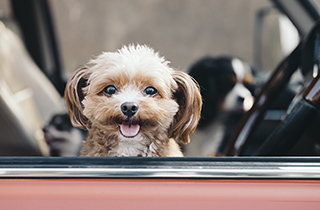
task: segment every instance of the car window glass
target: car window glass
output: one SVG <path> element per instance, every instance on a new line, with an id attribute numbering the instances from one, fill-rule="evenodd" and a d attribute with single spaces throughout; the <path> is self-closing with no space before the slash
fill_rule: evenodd
<path id="1" fill-rule="evenodd" d="M 190 0 L 157 1 L 131 0 L 84 1 L 76 0 L 49 0 L 48 5 L 51 13 L 59 51 L 61 57 L 63 82 L 67 80 L 74 71 L 103 52 L 113 52 L 125 45 L 134 44 L 145 44 L 153 48 L 170 61 L 170 66 L 189 74 L 198 82 L 203 100 L 202 118 L 195 132 L 190 137 L 192 143 L 180 145 L 186 156 L 219 156 L 224 154 L 242 119 L 251 108 L 256 97 L 280 61 L 287 56 L 298 44 L 300 35 L 289 19 L 268 1 L 232 1 L 208 0 L 197 2 Z M 10 100 L 17 102 L 23 112 L 29 110 L 26 115 L 34 129 L 31 133 L 21 134 L 27 138 L 35 136 L 42 150 L 53 156 L 63 156 L 78 155 L 82 141 L 86 139 L 87 133 L 76 129 L 77 141 L 71 143 L 72 147 L 61 146 L 73 131 L 65 106 L 61 113 L 60 96 L 53 87 L 45 88 L 44 84 L 51 81 L 31 82 L 21 72 L 26 72 L 19 66 L 19 71 L 4 74 L 3 78 L 11 78 L 16 75 L 19 87 L 12 82 L 7 82 L 11 96 Z M 288 107 L 293 106 L 291 102 L 303 87 L 303 75 L 297 70 L 288 86 L 265 114 L 262 125 L 257 129 L 255 138 L 263 140 L 279 125 L 286 115 Z M 1 30 L 7 27 L 20 36 L 10 39 L 19 43 L 19 47 L 12 47 L 20 53 L 25 51 L 19 40 L 26 42 L 11 11 L 9 0 L 0 0 L 0 19 L 3 23 Z M 131 137 L 139 133 L 139 121 L 132 124 L 118 122 L 120 131 Z M 50 74 L 40 66 L 33 65 L 29 56 L 25 61 L 31 66 L 36 78 L 43 78 L 42 70 L 50 80 Z M 147 86 L 142 92 L 150 97 L 162 96 L 163 92 L 159 86 Z M 118 92 L 117 86 L 100 87 L 99 94 L 111 95 Z M 312 151 L 312 155 L 318 153 L 318 143 L 313 139 L 304 149 Z M 248 155 L 262 143 L 257 141 L 248 148 Z M 29 126 L 25 118 L 18 128 L 23 130 Z M 52 125 L 59 134 L 65 135 L 55 138 L 51 131 Z M 38 32 L 43 35 L 51 30 L 44 27 Z M 130 104 L 131 116 L 138 106 Z M 297 152 L 298 146 L 289 155 L 306 154 Z M 50 45 L 44 45 L 45 51 L 50 51 Z M 47 94 L 47 96 L 39 100 L 40 94 Z M 8 106 L 9 111 L 13 111 L 13 106 Z M 313 130 L 310 135 L 316 136 Z M 45 25 L 45 21 L 37 21 Z M 35 86 L 37 90 L 30 91 Z M 10 37 L 11 32 L 6 31 Z M 19 117 L 16 112 L 14 117 Z M 41 108 L 37 110 L 39 103 Z M 68 124 L 64 123 L 67 118 Z"/>
<path id="2" fill-rule="evenodd" d="M 204 56 L 210 55 L 214 56 L 225 55 L 238 56 L 252 64 L 253 58 L 253 35 L 255 15 L 258 9 L 270 4 L 267 0 L 259 1 L 201 1 L 201 3 L 190 0 L 158 1 L 144 1 L 116 0 L 100 1 L 93 3 L 89 1 L 76 1 L 72 0 L 64 1 L 52 0 L 51 4 L 63 58 L 65 72 L 69 73 L 86 63 L 91 57 L 99 54 L 103 51 L 113 51 L 124 45 L 132 43 L 140 43 L 149 45 L 158 51 L 168 59 L 173 67 L 186 71 L 195 61 Z"/>

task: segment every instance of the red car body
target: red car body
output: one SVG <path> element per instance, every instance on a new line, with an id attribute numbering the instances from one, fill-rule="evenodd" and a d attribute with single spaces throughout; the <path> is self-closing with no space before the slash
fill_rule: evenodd
<path id="1" fill-rule="evenodd" d="M 234 209 L 319 209 L 320 203 L 320 180 L 208 180 L 187 180 L 165 179 L 150 180 L 146 179 L 65 179 L 58 180 L 46 179 L 4 179 L 0 181 L 0 201 L 2 209 L 79 209 L 140 209 L 162 209 Z"/>
<path id="2" fill-rule="evenodd" d="M 291 209 L 320 209 L 320 157 L 296 158 L 280 157 L 268 158 L 264 157 L 234 158 L 130 158 L 84 158 L 80 157 L 68 158 L 35 157 L 31 158 L 0 157 L 0 209 L 7 209 L 87 209 L 175 209 Z M 23 16 L 24 12 L 33 11 L 25 9 L 23 2 L 37 11 L 44 5 L 43 14 L 39 13 L 34 22 L 41 22 L 43 31 L 52 35 L 52 28 L 48 28 L 50 21 L 46 13 L 47 7 L 46 1 L 13 1 L 17 12 L 20 11 L 20 20 L 27 33 L 30 29 L 28 19 Z M 298 1 L 274 0 L 283 11 L 290 15 L 301 14 L 303 21 L 296 21 L 297 26 L 302 25 L 300 34 L 306 34 L 314 24 L 310 15 L 303 16 L 304 9 L 298 10 L 304 1 Z M 6 128 L 0 127 L 5 131 L 13 131 L 12 141 L 5 141 L 0 148 L 1 154 L 6 154 L 9 147 L 18 148 L 18 152 L 27 151 L 26 155 L 40 155 L 39 151 L 32 151 L 23 140 L 28 133 L 24 132 L 19 133 L 9 123 L 1 122 Z M 230 155 L 241 155 L 241 149 L 246 141 L 239 138 L 234 143 L 240 147 L 231 147 Z M 275 74 L 277 80 L 287 73 L 287 64 Z M 311 98 L 318 102 L 320 85 L 313 89 L 317 94 Z M 3 50 L 3 58 L 12 59 L 15 57 Z M 16 118 L 9 116 L 7 119 L 21 127 Z M 31 34 L 31 41 L 36 43 L 40 40 Z M 318 112 L 320 103 L 315 103 L 315 112 Z M 61 87 L 62 81 L 58 80 L 54 84 Z M 18 60 L 11 63 L 19 63 L 22 59 L 17 54 Z M 50 50 L 50 45 L 44 45 L 45 50 Z M 13 39 L 6 39 L 1 43 L 5 43 Z M 8 103 L 8 110 L 13 107 Z M 252 129 L 247 129 L 248 136 Z M 5 98 L 0 95 L 1 102 Z M 306 19 L 309 24 L 303 24 Z M 16 49 L 15 44 L 11 49 Z M 52 41 L 53 47 L 56 42 Z M 46 16 L 49 21 L 45 21 Z M 296 16 L 291 19 L 296 20 Z"/>

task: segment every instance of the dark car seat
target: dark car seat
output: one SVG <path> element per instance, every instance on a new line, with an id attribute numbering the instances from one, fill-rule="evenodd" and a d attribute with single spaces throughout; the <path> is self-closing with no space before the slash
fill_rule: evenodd
<path id="1" fill-rule="evenodd" d="M 49 119 L 53 114 L 61 111 L 63 106 L 62 99 L 56 90 L 50 82 L 40 70 L 33 61 L 26 50 L 24 45 L 18 35 L 11 30 L 0 20 L 0 156 L 45 155 L 47 151 L 47 147 L 43 138 L 42 127 Z"/>

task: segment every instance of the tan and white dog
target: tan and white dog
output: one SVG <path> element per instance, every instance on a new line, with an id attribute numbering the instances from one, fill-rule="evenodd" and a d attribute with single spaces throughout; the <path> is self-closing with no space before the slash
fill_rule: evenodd
<path id="1" fill-rule="evenodd" d="M 176 71 L 169 67 L 169 62 L 152 49 L 144 45 L 131 45 L 114 52 L 105 52 L 89 62 L 86 66 L 76 70 L 69 80 L 66 87 L 65 96 L 71 121 L 74 126 L 90 131 L 88 137 L 81 151 L 81 156 L 140 156 L 157 157 L 184 156 L 175 140 L 185 143 L 189 143 L 189 136 L 196 128 L 200 117 L 202 102 L 198 86 L 194 80 L 187 74 L 180 71 Z"/>

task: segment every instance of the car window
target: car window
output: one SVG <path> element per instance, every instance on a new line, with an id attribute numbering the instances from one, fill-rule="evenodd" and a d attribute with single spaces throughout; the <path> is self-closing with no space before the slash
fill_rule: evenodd
<path id="1" fill-rule="evenodd" d="M 170 62 L 168 65 L 193 77 L 190 83 L 199 88 L 202 99 L 192 101 L 193 107 L 203 102 L 200 121 L 195 131 L 190 136 L 190 144 L 178 144 L 186 157 L 214 157 L 227 155 L 239 130 L 241 124 L 252 109 L 254 102 L 261 98 L 261 94 L 275 71 L 283 66 L 285 72 L 293 72 L 284 86 L 276 90 L 275 96 L 261 116 L 261 121 L 251 134 L 248 145 L 241 155 L 254 155 L 261 150 L 261 145 L 281 128 L 297 105 L 312 80 L 318 76 L 318 52 L 303 44 L 304 55 L 312 51 L 308 65 L 292 64 L 298 55 L 290 56 L 294 49 L 299 49 L 299 42 L 306 37 L 313 25 L 312 21 L 305 27 L 309 30 L 304 33 L 299 26 L 300 22 L 290 14 L 290 7 L 307 8 L 310 13 L 317 14 L 317 7 L 309 1 L 302 3 L 293 3 L 289 6 L 281 1 L 235 1 L 207 0 L 202 1 L 182 0 L 164 1 L 124 0 L 92 1 L 68 0 L 64 1 L 50 0 L 44 3 L 28 4 L 31 8 L 29 16 L 34 17 L 34 22 L 17 14 L 23 10 L 17 1 L 0 0 L 0 28 L 4 46 L 0 54 L 4 61 L 0 66 L 0 75 L 4 82 L 0 92 L 4 99 L 2 112 L 3 120 L 0 126 L 5 135 L 2 155 L 78 156 L 81 148 L 88 135 L 87 129 L 93 126 L 92 122 L 83 114 L 68 112 L 67 107 L 78 108 L 81 112 L 84 106 L 100 107 L 90 103 L 88 96 L 84 101 L 84 91 L 93 91 L 91 85 L 94 77 L 86 74 L 80 78 L 75 79 L 76 86 L 65 85 L 67 81 L 76 70 L 80 75 L 85 72 L 85 65 L 96 65 L 102 52 L 114 52 L 122 48 L 122 52 L 126 51 L 125 46 L 142 44 L 152 48 Z M 188 116 L 179 128 L 191 125 L 197 116 L 188 106 L 178 87 L 174 93 L 167 94 L 163 81 L 163 75 L 159 74 L 157 83 L 143 86 L 139 93 L 144 97 L 157 99 L 163 97 L 176 102 L 165 107 L 178 114 L 171 116 L 172 123 L 167 123 L 169 127 L 182 118 L 179 114 Z M 294 141 L 282 155 L 287 156 L 308 155 L 312 156 L 320 154 L 320 143 L 317 138 L 320 134 L 316 126 L 318 122 L 318 112 L 315 107 L 309 114 L 314 117 L 293 137 Z M 131 120 L 116 118 L 117 128 L 123 137 L 128 139 L 138 136 L 142 130 L 142 124 L 148 124 L 143 119 Z M 117 93 L 122 93 L 120 85 L 103 82 L 95 91 L 96 95 L 110 97 Z M 122 114 L 130 118 L 136 113 L 140 105 L 130 102 L 117 106 Z M 115 152 L 116 156 L 141 156 L 136 152 L 132 152 L 131 143 L 122 150 Z M 189 142 L 183 133 L 167 131 L 165 133 L 178 140 L 183 137 L 182 143 Z M 64 100 L 63 96 L 65 87 L 67 97 L 75 94 L 75 100 Z M 311 45 L 316 46 L 318 42 L 315 38 L 310 39 Z M 301 12 L 302 22 L 308 20 Z M 304 70 L 305 66 L 312 66 L 312 70 Z M 283 60 L 291 65 L 280 65 Z M 77 129 L 72 126 L 71 122 L 78 127 L 83 129 Z M 19 58 L 20 62 L 14 62 L 14 58 Z M 154 119 L 159 112 L 154 111 Z M 157 121 L 161 126 L 165 121 Z M 149 149 L 158 148 L 157 144 Z M 175 84 L 181 85 L 181 80 Z M 92 107 L 91 112 L 97 111 Z M 31 24 L 39 26 L 33 28 Z"/>
<path id="2" fill-rule="evenodd" d="M 254 46 L 255 26 L 255 17 L 258 10 L 271 5 L 268 1 L 253 2 L 249 1 L 236 2 L 228 1 L 204 1 L 200 3 L 192 1 L 122 1 L 103 1 L 93 4 L 88 1 L 58 1 L 52 0 L 51 2 L 54 19 L 63 59 L 63 68 L 66 78 L 78 68 L 84 65 L 92 58 L 105 51 L 114 51 L 131 43 L 139 43 L 149 45 L 170 61 L 172 66 L 188 73 L 196 62 L 207 56 L 219 57 L 224 56 L 230 56 L 240 58 L 245 62 L 253 64 L 255 50 Z M 191 137 L 191 144 L 183 145 L 186 156 L 211 156 L 217 151 L 224 133 L 220 124 L 213 129 L 208 127 L 203 130 L 197 131 Z M 240 116 L 236 116 L 228 129 L 234 129 Z M 279 61 L 283 55 L 277 57 L 275 63 Z M 220 139 L 217 143 L 214 139 Z"/>
<path id="3" fill-rule="evenodd" d="M 209 55 L 217 56 L 222 55 L 231 55 L 240 57 L 253 64 L 253 49 L 254 23 L 256 13 L 260 8 L 271 5 L 267 0 L 254 2 L 250 1 L 235 2 L 231 1 L 207 1 L 195 2 L 191 0 L 157 1 L 137 1 L 117 0 L 100 1 L 93 4 L 89 1 L 60 1 L 52 0 L 51 4 L 55 23 L 62 53 L 65 71 L 70 73 L 80 66 L 84 65 L 91 57 L 99 54 L 103 51 L 114 51 L 131 43 L 147 44 L 158 51 L 169 60 L 174 67 L 187 71 L 191 65 L 201 57 Z"/>

